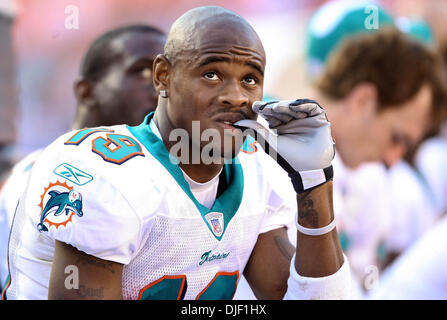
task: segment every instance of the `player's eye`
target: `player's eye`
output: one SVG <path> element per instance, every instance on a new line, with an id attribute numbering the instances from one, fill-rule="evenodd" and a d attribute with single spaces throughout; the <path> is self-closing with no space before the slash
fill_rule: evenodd
<path id="1" fill-rule="evenodd" d="M 219 79 L 218 75 L 214 72 L 208 72 L 203 75 L 203 78 L 204 76 L 207 80 L 211 80 L 214 81 L 219 80 Z"/>
<path id="2" fill-rule="evenodd" d="M 243 81 L 245 83 L 249 85 L 256 85 L 257 83 L 257 79 L 251 76 L 248 76 L 244 78 Z"/>

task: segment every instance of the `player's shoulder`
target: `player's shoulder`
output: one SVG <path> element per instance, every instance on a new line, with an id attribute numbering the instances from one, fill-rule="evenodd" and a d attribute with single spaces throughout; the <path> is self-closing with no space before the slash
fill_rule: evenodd
<path id="1" fill-rule="evenodd" d="M 42 153 L 43 149 L 37 149 L 31 153 L 25 156 L 25 157 L 15 164 L 12 170 L 12 174 L 19 174 L 30 171 L 36 160 L 41 153 Z"/>
<path id="2" fill-rule="evenodd" d="M 123 136 L 127 136 L 131 135 L 126 125 L 117 125 L 115 126 L 87 128 L 70 131 L 60 136 L 55 140 L 44 150 L 43 154 L 53 157 L 61 153 L 65 155 L 78 157 L 83 156 L 88 156 L 93 152 L 97 151 L 99 152 L 105 147 L 113 151 L 113 147 L 118 147 L 123 143 L 119 140 Z"/>
<path id="3" fill-rule="evenodd" d="M 119 126 L 83 129 L 64 134 L 46 148 L 38 158 L 32 172 L 26 198 L 27 215 L 32 218 L 34 228 L 56 240 L 68 243 L 87 253 L 109 260 L 127 263 L 140 244 L 141 232 L 151 227 L 151 220 L 156 215 L 160 197 L 151 165 L 155 163 L 137 137 L 133 135 L 126 125 Z M 118 254 L 125 251 L 124 255 Z"/>
<path id="4" fill-rule="evenodd" d="M 156 171 L 152 168 L 156 163 L 138 139 L 132 133 L 127 125 L 117 125 L 119 126 L 91 128 L 72 131 L 61 136 L 46 148 L 39 156 L 33 169 L 30 186 L 39 189 L 45 188 L 49 185 L 56 183 L 65 184 L 76 189 L 82 194 L 94 195 L 97 199 L 107 200 L 107 197 L 118 194 L 131 205 L 144 199 L 142 194 L 146 192 L 146 197 L 151 196 L 151 191 L 157 190 L 154 177 Z M 149 182 L 153 181 L 153 187 L 148 183 L 143 185 L 143 181 Z"/>
<path id="5" fill-rule="evenodd" d="M 437 175 L 441 175 L 445 172 L 439 169 L 443 167 L 444 163 L 443 159 L 447 157 L 447 137 L 434 137 L 429 139 L 422 143 L 418 150 L 416 154 L 416 165 L 425 173 L 432 173 L 436 176 Z"/>
<path id="6" fill-rule="evenodd" d="M 73 175 L 73 172 L 67 168 L 79 167 L 79 173 L 85 169 L 96 172 L 98 174 L 106 175 L 120 167 L 121 171 L 132 158 L 140 156 L 145 157 L 143 148 L 141 144 L 135 136 L 133 136 L 126 125 L 115 125 L 117 126 L 89 128 L 74 130 L 60 136 L 43 151 L 36 162 L 37 170 L 48 170 L 51 166 L 57 173 L 66 172 Z"/>
<path id="7" fill-rule="evenodd" d="M 2 193 L 5 193 L 5 190 L 14 189 L 23 189 L 26 184 L 32 168 L 39 155 L 40 155 L 43 149 L 38 149 L 25 157 L 15 164 L 11 171 L 11 173 L 8 177 L 2 189 Z"/>

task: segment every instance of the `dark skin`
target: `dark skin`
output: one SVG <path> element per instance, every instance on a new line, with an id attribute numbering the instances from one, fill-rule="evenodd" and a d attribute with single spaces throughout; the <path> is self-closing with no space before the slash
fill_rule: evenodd
<path id="1" fill-rule="evenodd" d="M 107 126 L 125 123 L 132 126 L 140 124 L 146 115 L 156 109 L 158 96 L 153 84 L 152 66 L 156 55 L 162 52 L 166 38 L 162 35 L 150 32 L 133 32 L 124 34 L 113 40 L 109 46 L 110 55 L 114 57 L 114 61 L 102 77 L 97 82 L 87 79 L 77 79 L 74 88 L 78 104 L 76 117 L 73 128 L 78 129 L 86 127 Z"/>
<path id="2" fill-rule="evenodd" d="M 167 90 L 169 98 L 160 98 L 154 118 L 168 151 L 173 143 L 169 141 L 169 132 L 175 128 L 182 128 L 191 133 L 191 121 L 200 120 L 201 130 L 213 128 L 223 133 L 223 121 L 235 122 L 243 114 L 245 118 L 256 119 L 250 107 L 254 101 L 262 100 L 263 78 L 265 63 L 265 54 L 258 37 L 245 21 L 235 24 L 234 18 L 218 20 L 211 16 L 206 25 L 206 31 L 198 27 L 190 41 L 196 41 L 184 51 L 179 54 L 173 63 L 160 54 L 154 61 L 154 81 L 157 91 Z M 295 268 L 300 275 L 310 277 L 320 277 L 334 274 L 344 263 L 336 229 L 323 236 L 308 236 L 297 233 L 297 248 L 290 244 L 285 227 L 260 234 L 244 272 L 245 277 L 256 295 L 260 299 L 282 299 L 286 291 L 291 258 L 296 253 Z M 332 181 L 297 196 L 300 213 L 299 223 L 306 227 L 315 228 L 326 226 L 333 220 L 332 194 Z M 203 163 L 195 164 L 180 163 L 180 167 L 194 180 L 200 182 L 208 181 L 218 174 L 223 165 L 223 163 L 207 165 Z M 106 297 L 116 297 L 121 289 L 121 280 L 118 276 L 114 281 L 95 282 L 97 288 L 108 286 L 110 294 Z M 65 277 L 61 263 L 57 271 L 53 265 L 52 281 L 63 281 Z M 59 285 L 60 292 L 55 293 L 55 297 L 63 297 L 64 287 Z M 191 141 L 192 145 L 200 149 L 200 141 Z M 240 150 L 240 145 L 233 145 L 233 152 Z M 95 277 L 96 271 L 91 267 L 90 277 Z M 212 62 L 201 65 L 204 59 Z M 207 13 L 201 12 L 201 18 Z M 236 130 L 233 134 L 242 134 Z"/>
<path id="3" fill-rule="evenodd" d="M 79 299 L 86 300 L 109 299 L 117 300 L 122 299 L 121 281 L 123 265 L 100 259 L 84 253 L 69 245 L 62 242 L 56 241 L 48 296 L 48 300 L 74 300 Z M 65 280 L 68 275 L 64 272 L 66 267 L 71 265 L 78 267 L 79 273 L 79 289 L 66 290 L 65 286 Z"/>

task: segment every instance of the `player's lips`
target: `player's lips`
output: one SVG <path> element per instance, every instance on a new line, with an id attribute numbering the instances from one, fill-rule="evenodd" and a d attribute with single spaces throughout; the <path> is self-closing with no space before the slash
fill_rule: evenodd
<path id="1" fill-rule="evenodd" d="M 212 117 L 212 120 L 218 124 L 218 125 L 224 129 L 234 130 L 238 130 L 233 125 L 235 122 L 246 119 L 246 117 L 240 113 L 222 113 Z"/>

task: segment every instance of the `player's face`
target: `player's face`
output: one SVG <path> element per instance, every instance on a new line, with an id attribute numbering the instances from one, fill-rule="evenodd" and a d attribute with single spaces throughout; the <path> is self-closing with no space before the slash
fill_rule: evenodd
<path id="1" fill-rule="evenodd" d="M 162 53 L 165 41 L 165 37 L 159 34 L 151 33 L 135 32 L 137 33 L 127 34 L 111 43 L 111 49 L 117 51 L 116 57 L 116 62 L 111 65 L 107 73 L 96 86 L 95 92 L 104 121 L 104 125 L 109 125 L 125 123 L 131 125 L 137 125 L 142 122 L 146 114 L 155 110 L 157 103 L 157 95 L 153 83 L 152 70 L 153 62 L 157 54 Z"/>
<path id="2" fill-rule="evenodd" d="M 233 136 L 235 141 L 241 141 L 241 131 L 233 127 L 233 123 L 243 119 L 257 119 L 251 108 L 254 101 L 262 100 L 265 59 L 264 52 L 260 44 L 252 45 L 235 45 L 220 35 L 216 35 L 202 45 L 187 57 L 178 60 L 173 68 L 169 85 L 169 117 L 175 126 L 186 129 L 192 138 L 192 144 L 201 148 L 210 143 L 206 138 L 199 141 L 192 134 L 193 130 L 192 125 L 194 121 L 199 121 L 201 135 L 206 129 L 211 129 L 218 133 L 220 138 L 220 155 L 225 158 L 230 158 L 236 155 L 240 148 L 240 144 L 233 143 Z M 217 43 L 216 38 L 222 40 Z"/>
<path id="3" fill-rule="evenodd" d="M 415 96 L 397 108 L 391 108 L 377 114 L 375 116 L 370 123 L 367 140 L 364 140 L 366 148 L 364 148 L 364 161 L 372 161 L 389 160 L 389 155 L 398 144 L 405 148 L 414 146 L 422 137 L 427 127 L 428 122 L 430 118 L 431 106 L 431 90 L 429 86 L 423 86 Z M 403 156 L 403 151 L 399 153 Z M 393 162 L 397 161 L 394 158 Z"/>

